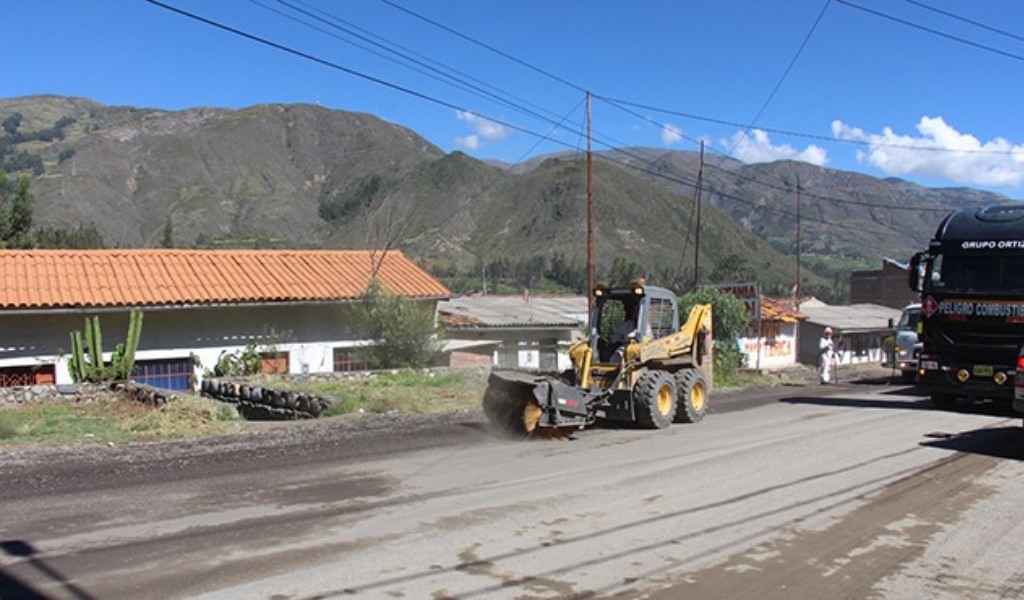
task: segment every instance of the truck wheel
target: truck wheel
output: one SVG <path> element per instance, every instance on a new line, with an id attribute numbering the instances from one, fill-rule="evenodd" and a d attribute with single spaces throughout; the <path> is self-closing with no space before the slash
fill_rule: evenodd
<path id="1" fill-rule="evenodd" d="M 950 394 L 932 393 L 931 396 L 931 402 L 935 408 L 943 410 L 949 410 L 955 407 L 956 396 Z"/>
<path id="2" fill-rule="evenodd" d="M 676 373 L 675 378 L 677 393 L 677 406 L 675 416 L 675 421 L 685 423 L 696 423 L 701 421 L 707 413 L 707 384 L 703 373 L 696 369 L 684 369 Z"/>
<path id="3" fill-rule="evenodd" d="M 656 429 L 664 429 L 672 423 L 676 408 L 676 387 L 674 379 L 665 371 L 649 370 L 641 376 L 633 391 L 633 399 L 637 422 L 644 427 Z"/>

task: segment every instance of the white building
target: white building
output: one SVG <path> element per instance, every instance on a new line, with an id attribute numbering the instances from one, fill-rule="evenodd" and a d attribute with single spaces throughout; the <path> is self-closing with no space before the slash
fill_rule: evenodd
<path id="1" fill-rule="evenodd" d="M 744 355 L 745 367 L 753 369 L 774 369 L 794 365 L 797 361 L 797 343 L 800 324 L 808 316 L 794 308 L 792 298 L 780 298 L 761 296 L 758 301 L 759 319 L 754 321 L 746 334 L 737 341 L 740 350 Z"/>
<path id="2" fill-rule="evenodd" d="M 866 303 L 838 306 L 827 305 L 816 300 L 800 304 L 800 310 L 809 317 L 802 325 L 799 337 L 799 359 L 801 363 L 816 365 L 818 360 L 819 341 L 825 328 L 830 327 L 833 331 L 833 337 L 838 364 L 882 363 L 884 359 L 884 338 L 891 334 L 889 319 L 898 320 L 901 311 L 890 307 Z"/>
<path id="3" fill-rule="evenodd" d="M 355 304 L 375 276 L 388 292 L 423 302 L 431 309 L 451 292 L 399 252 L 287 250 L 0 250 L 0 386 L 71 383 L 67 360 L 71 331 L 82 330 L 86 316 L 99 316 L 106 359 L 126 337 L 129 311 L 139 309 L 144 317 L 133 380 L 169 389 L 187 389 L 225 353 L 239 352 L 252 344 L 261 355 L 264 370 L 293 373 L 343 371 L 364 367 L 359 349 L 373 341 L 358 338 L 352 327 Z"/>
<path id="4" fill-rule="evenodd" d="M 463 344 L 463 355 L 472 343 L 479 351 L 480 363 L 503 368 L 534 369 L 549 372 L 566 370 L 572 367 L 568 352 L 570 345 L 583 337 L 587 321 L 588 299 L 584 296 L 466 296 L 439 302 L 438 307 L 439 318 L 444 327 L 448 344 Z M 456 352 L 452 351 L 452 360 L 456 360 Z M 464 357 L 461 364 L 468 362 Z"/>

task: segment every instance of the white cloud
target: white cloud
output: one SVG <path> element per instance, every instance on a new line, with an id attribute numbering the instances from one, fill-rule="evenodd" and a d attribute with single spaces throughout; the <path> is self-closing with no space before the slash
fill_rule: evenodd
<path id="1" fill-rule="evenodd" d="M 1014 145 L 1002 137 L 983 143 L 973 135 L 961 133 L 946 123 L 942 117 L 930 117 L 924 116 L 916 126 L 920 136 L 901 135 L 886 126 L 881 133 L 870 134 L 837 120 L 832 123 L 832 134 L 839 139 L 866 142 L 868 148 L 857 152 L 858 161 L 878 168 L 888 175 L 911 175 L 948 179 L 957 183 L 990 186 L 1019 186 L 1024 179 L 1024 145 Z"/>
<path id="2" fill-rule="evenodd" d="M 455 143 L 457 147 L 473 150 L 477 149 L 483 141 L 497 141 L 507 137 L 509 130 L 506 126 L 486 118 L 467 111 L 458 111 L 457 118 L 461 121 L 466 122 L 475 133 L 456 139 Z"/>
<path id="3" fill-rule="evenodd" d="M 766 131 L 753 129 L 749 132 L 737 132 L 730 142 L 723 142 L 723 145 L 732 148 L 732 157 L 747 163 L 769 162 L 786 159 L 801 161 L 820 166 L 824 166 L 828 162 L 827 151 L 813 144 L 800 151 L 789 145 L 773 145 Z"/>
<path id="4" fill-rule="evenodd" d="M 682 131 L 677 125 L 667 124 L 662 127 L 661 134 L 661 140 L 663 145 L 670 146 L 676 144 L 682 140 Z"/>
<path id="5" fill-rule="evenodd" d="M 470 150 L 474 150 L 478 148 L 480 143 L 479 136 L 472 134 L 464 137 L 456 138 L 455 143 L 456 147 Z"/>

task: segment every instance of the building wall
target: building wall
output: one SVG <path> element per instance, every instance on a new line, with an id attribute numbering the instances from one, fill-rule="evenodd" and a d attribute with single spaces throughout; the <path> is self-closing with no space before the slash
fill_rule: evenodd
<path id="1" fill-rule="evenodd" d="M 468 340 L 492 340 L 499 343 L 493 353 L 491 364 L 496 367 L 510 369 L 531 369 L 545 371 L 563 371 L 572 367 L 568 351 L 572 341 L 572 330 L 551 328 L 514 328 L 449 328 L 445 334 L 449 339 Z"/>
<path id="2" fill-rule="evenodd" d="M 362 347 L 368 342 L 356 339 L 352 328 L 354 304 L 349 303 L 334 304 L 201 307 L 184 307 L 145 310 L 137 361 L 196 357 L 195 374 L 199 381 L 205 369 L 213 369 L 222 354 L 240 351 L 253 343 L 260 352 L 271 350 L 287 354 L 287 372 L 295 374 L 333 371 L 333 349 Z M 0 313 L 0 368 L 27 366 L 54 365 L 56 384 L 71 383 L 66 356 L 70 349 L 70 332 L 83 329 L 85 316 L 99 315 L 107 360 L 118 343 L 123 343 L 127 335 L 128 309 L 95 311 L 55 311 L 44 313 Z"/>
<path id="3" fill-rule="evenodd" d="M 855 364 L 876 363 L 881 364 L 884 358 L 883 339 L 891 333 L 887 328 L 876 330 L 861 330 L 850 332 L 837 331 L 834 339 L 836 350 L 836 364 L 845 365 Z M 799 362 L 811 366 L 817 366 L 820 346 L 820 341 L 825 325 L 809 322 L 805 322 L 801 327 L 798 344 L 798 352 Z"/>
<path id="4" fill-rule="evenodd" d="M 467 350 L 459 350 L 457 351 L 452 351 L 449 356 L 449 366 L 455 368 L 489 367 L 494 365 L 494 357 L 492 353 L 479 353 Z"/>
<path id="5" fill-rule="evenodd" d="M 738 344 L 745 357 L 745 367 L 754 369 L 758 368 L 765 369 L 779 368 L 795 364 L 797 356 L 796 345 L 796 338 L 797 324 L 774 321 L 762 323 L 762 337 L 749 336 L 738 339 Z"/>
<path id="6" fill-rule="evenodd" d="M 851 273 L 851 304 L 866 303 L 877 304 L 894 308 L 901 309 L 908 304 L 919 301 L 917 293 L 909 289 L 908 282 L 908 272 L 888 262 L 884 262 L 881 270 L 859 271 Z"/>

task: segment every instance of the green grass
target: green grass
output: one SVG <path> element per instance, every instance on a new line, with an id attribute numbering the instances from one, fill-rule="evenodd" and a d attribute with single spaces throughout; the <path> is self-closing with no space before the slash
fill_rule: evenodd
<path id="1" fill-rule="evenodd" d="M 123 443 L 135 440 L 198 437 L 236 430 L 239 418 L 233 407 L 195 396 L 186 396 L 159 408 L 153 408 L 137 402 L 113 399 L 84 403 L 40 403 L 18 408 L 0 409 L 0 445 L 35 443 L 51 445 L 60 444 L 92 444 Z"/>
<path id="2" fill-rule="evenodd" d="M 135 402 L 113 399 L 84 403 L 43 403 L 0 410 L 0 446 L 31 443 L 51 445 L 124 443 L 139 440 L 195 438 L 238 431 L 242 422 L 233 406 L 188 394 L 158 409 Z M 334 403 L 324 417 L 356 412 L 408 414 L 440 414 L 466 410 L 479 410 L 489 375 L 484 369 L 436 373 L 413 371 L 380 372 L 372 375 L 318 382 L 312 380 L 287 382 L 278 376 L 258 376 L 252 382 L 260 386 L 297 390 L 334 399 Z M 724 377 L 717 373 L 715 387 L 773 386 L 771 378 L 749 372 L 738 370 Z"/>
<path id="3" fill-rule="evenodd" d="M 434 414 L 465 410 L 478 410 L 486 384 L 486 373 L 478 371 L 439 373 L 427 373 L 410 371 L 381 372 L 371 377 L 363 377 L 322 382 L 309 381 L 293 384 L 293 388 L 310 393 L 334 398 L 335 402 L 325 415 L 330 416 L 360 411 L 378 413 L 395 412 L 401 414 Z"/>
<path id="4" fill-rule="evenodd" d="M 768 387 L 776 384 L 774 379 L 766 376 L 754 371 L 742 370 L 739 369 L 720 377 L 716 370 L 715 388 Z"/>

